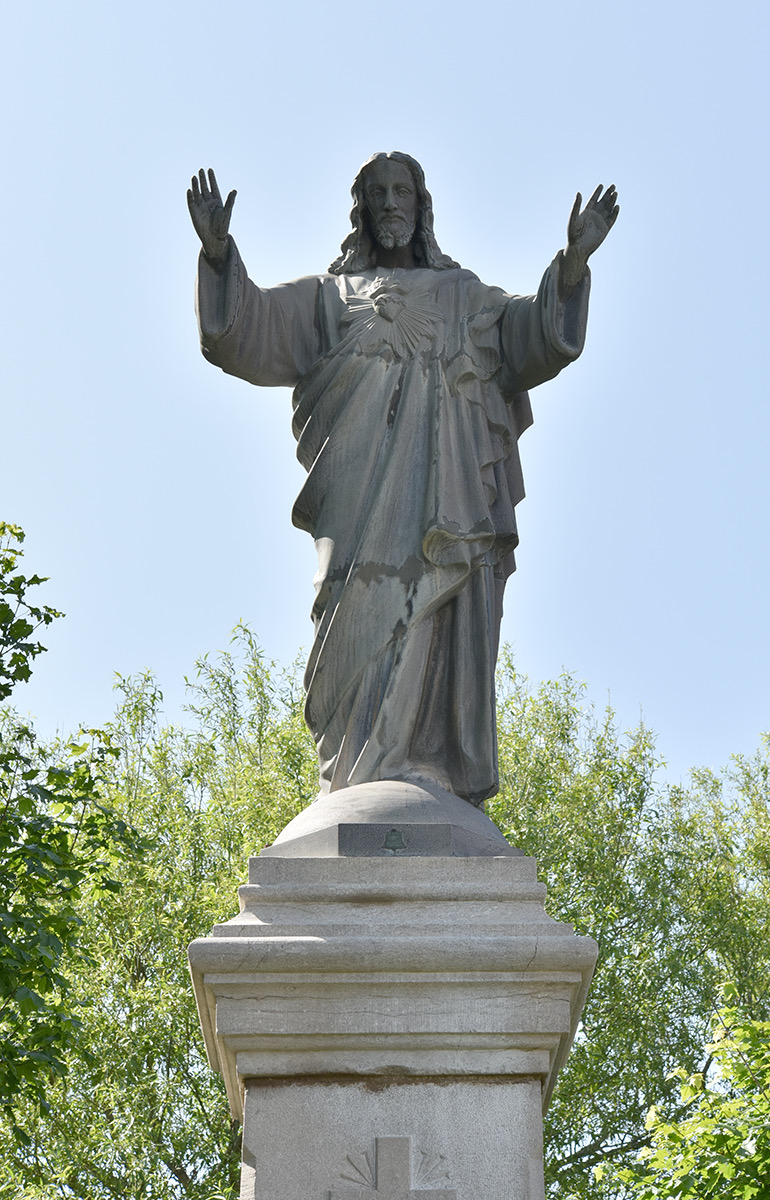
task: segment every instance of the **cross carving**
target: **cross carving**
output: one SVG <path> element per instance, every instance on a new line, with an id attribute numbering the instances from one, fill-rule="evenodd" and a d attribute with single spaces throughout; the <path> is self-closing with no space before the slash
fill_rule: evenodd
<path id="1" fill-rule="evenodd" d="M 362 1186 L 373 1189 L 379 1200 L 419 1200 L 423 1198 L 430 1200 L 456 1200 L 456 1191 L 452 1189 L 412 1188 L 411 1151 L 411 1137 L 386 1137 L 375 1139 L 375 1168 L 373 1181 L 362 1181 Z M 329 1192 L 329 1200 L 362 1200 L 362 1187 L 334 1189 Z"/>

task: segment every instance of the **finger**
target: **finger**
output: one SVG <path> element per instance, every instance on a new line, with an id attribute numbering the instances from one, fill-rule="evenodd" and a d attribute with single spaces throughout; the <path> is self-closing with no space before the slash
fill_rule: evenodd
<path id="1" fill-rule="evenodd" d="M 604 186 L 600 184 L 595 190 L 590 199 L 587 206 L 591 206 L 595 205 L 598 199 L 601 194 Z"/>
<path id="2" fill-rule="evenodd" d="M 578 235 L 581 222 L 580 211 L 582 203 L 582 197 L 580 192 L 577 192 L 575 200 L 568 221 L 568 242 L 572 242 Z"/>
<path id="3" fill-rule="evenodd" d="M 208 176 L 209 174 L 209 182 L 211 197 L 221 203 L 221 196 L 213 169 L 209 169 Z"/>
<path id="4" fill-rule="evenodd" d="M 224 210 L 225 216 L 229 222 L 229 220 L 235 200 L 237 194 L 237 190 L 232 190 L 229 194 L 225 203 Z"/>
<path id="5" fill-rule="evenodd" d="M 208 186 L 204 169 L 199 169 L 199 177 L 201 194 L 204 199 L 208 198 L 209 194 Z"/>
<path id="6" fill-rule="evenodd" d="M 196 202 L 199 198 L 200 193 L 199 190 L 199 185 L 197 176 L 193 175 L 191 182 L 191 189 L 193 198 Z"/>
<path id="7" fill-rule="evenodd" d="M 614 224 L 616 220 L 620 210 L 617 204 L 613 209 L 609 215 L 607 219 L 608 226 L 611 228 Z"/>
<path id="8" fill-rule="evenodd" d="M 186 194 L 187 198 L 188 207 L 192 215 L 192 213 L 195 205 L 195 201 L 192 190 L 188 189 Z"/>

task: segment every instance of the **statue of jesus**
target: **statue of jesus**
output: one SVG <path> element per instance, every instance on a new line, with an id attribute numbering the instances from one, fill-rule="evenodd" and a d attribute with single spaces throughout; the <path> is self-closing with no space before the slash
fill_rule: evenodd
<path id="1" fill-rule="evenodd" d="M 293 509 L 293 523 L 314 537 L 319 560 L 313 609 L 314 639 L 305 677 L 307 722 L 318 746 L 321 794 L 384 779 L 438 785 L 478 806 L 498 790 L 494 679 L 505 582 L 512 571 L 518 538 L 514 508 L 524 495 L 517 440 L 532 420 L 528 391 L 554 377 L 580 354 L 584 343 L 590 279 L 587 260 L 603 241 L 618 216 L 616 189 L 598 187 L 584 208 L 579 193 L 568 221 L 568 244 L 547 268 L 536 296 L 513 296 L 489 286 L 441 252 L 433 231 L 432 201 L 420 165 L 406 153 L 377 153 L 364 164 L 353 183 L 352 230 L 328 272 L 264 290 L 251 282 L 228 229 L 236 192 L 223 203 L 213 171 L 193 177 L 187 204 L 202 244 L 198 280 L 198 311 L 202 354 L 220 369 L 259 386 L 292 386 L 297 456 L 309 474 Z"/>

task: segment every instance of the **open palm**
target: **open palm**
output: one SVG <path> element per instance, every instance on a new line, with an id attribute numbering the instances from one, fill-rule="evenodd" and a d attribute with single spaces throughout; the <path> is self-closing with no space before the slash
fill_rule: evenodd
<path id="1" fill-rule="evenodd" d="M 602 185 L 599 185 L 581 212 L 582 196 L 578 191 L 568 223 L 568 244 L 576 250 L 584 261 L 601 245 L 614 224 L 619 212 L 616 187 L 611 184 L 602 195 Z"/>
<path id="2" fill-rule="evenodd" d="M 193 224 L 207 256 L 214 259 L 222 257 L 225 252 L 232 209 L 237 194 L 235 190 L 231 191 L 223 204 L 214 171 L 209 168 L 207 181 L 205 170 L 201 169 L 197 176 L 192 176 L 191 187 L 187 192 L 188 206 Z"/>

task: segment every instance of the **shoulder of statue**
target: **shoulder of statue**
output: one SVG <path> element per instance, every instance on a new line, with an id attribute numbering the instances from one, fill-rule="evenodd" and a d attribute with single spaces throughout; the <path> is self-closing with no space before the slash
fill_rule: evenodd
<path id="1" fill-rule="evenodd" d="M 512 297 L 500 287 L 482 282 L 476 274 L 469 270 L 460 268 L 440 272 L 441 275 L 447 276 L 447 284 L 463 294 L 467 303 L 473 308 L 486 309 L 502 309 Z"/>
<path id="2" fill-rule="evenodd" d="M 459 267 L 452 268 L 435 268 L 431 270 L 432 274 L 445 280 L 457 284 L 480 284 L 479 277 L 473 272 L 465 268 Z"/>
<path id="3" fill-rule="evenodd" d="M 312 275 L 300 276 L 293 280 L 289 281 L 279 286 L 319 287 L 325 280 L 336 278 L 325 274 L 314 274 Z"/>

